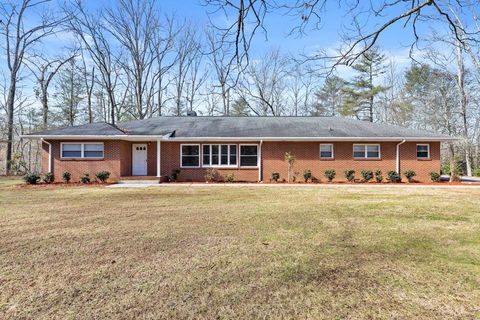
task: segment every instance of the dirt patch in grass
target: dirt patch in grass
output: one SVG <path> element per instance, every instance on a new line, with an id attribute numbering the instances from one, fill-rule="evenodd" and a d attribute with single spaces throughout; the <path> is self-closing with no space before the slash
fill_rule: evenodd
<path id="1" fill-rule="evenodd" d="M 0 180 L 0 318 L 5 319 L 139 319 L 252 319 L 256 318 L 303 319 L 356 319 L 360 318 L 391 319 L 472 319 L 480 315 L 480 189 L 346 188 L 338 189 L 300 188 L 190 188 L 183 186 L 176 188 L 112 189 L 99 187 L 77 188 L 18 188 L 12 183 Z"/>

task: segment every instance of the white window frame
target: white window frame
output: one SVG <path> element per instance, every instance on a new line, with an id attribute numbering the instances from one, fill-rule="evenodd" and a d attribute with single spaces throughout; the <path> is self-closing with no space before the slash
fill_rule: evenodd
<path id="1" fill-rule="evenodd" d="M 426 144 L 425 143 L 421 144 L 416 144 L 416 158 L 420 160 L 426 160 L 430 159 L 430 144 Z M 418 146 L 427 146 L 427 153 L 428 153 L 427 157 L 418 157 Z"/>
<path id="2" fill-rule="evenodd" d="M 354 159 L 365 159 L 369 160 L 371 159 L 376 160 L 381 159 L 381 145 L 379 144 L 353 144 L 352 149 L 352 155 Z M 378 157 L 368 157 L 368 146 L 378 146 Z M 354 150 L 355 146 L 365 146 L 364 156 L 362 157 L 356 157 L 355 154 Z"/>
<path id="3" fill-rule="evenodd" d="M 239 147 L 237 144 L 231 143 L 224 144 L 210 143 L 205 143 L 207 144 L 202 144 L 201 149 L 202 156 L 201 159 L 201 163 L 202 167 L 207 168 L 237 168 L 239 165 Z M 220 164 L 212 165 L 212 146 L 218 146 L 219 150 L 219 160 Z M 221 146 L 226 146 L 224 145 L 228 146 L 228 151 L 227 155 L 228 159 L 228 164 L 225 165 L 221 164 L 221 157 L 222 155 L 221 150 Z M 209 155 L 210 164 L 206 165 L 203 162 L 204 150 L 204 146 L 210 146 L 209 149 L 210 150 Z M 231 155 L 230 150 L 230 146 L 231 146 L 234 145 L 236 149 L 236 164 L 232 165 L 231 163 L 230 165 L 230 157 Z"/>
<path id="4" fill-rule="evenodd" d="M 260 159 L 261 154 L 260 153 L 260 149 L 259 144 L 239 144 L 238 151 L 238 166 L 241 168 L 258 168 L 261 160 Z M 241 163 L 241 156 L 242 158 L 241 151 L 241 147 L 244 146 L 256 146 L 257 148 L 257 164 L 254 166 L 242 166 Z"/>
<path id="5" fill-rule="evenodd" d="M 79 142 L 74 141 L 70 142 L 61 142 L 60 147 L 60 158 L 63 159 L 104 159 L 105 155 L 105 147 L 103 142 Z M 81 156 L 79 157 L 63 157 L 63 145 L 65 145 L 66 144 L 80 144 L 81 146 Z M 84 154 L 85 147 L 84 146 L 89 144 L 95 144 L 102 145 L 103 150 L 102 151 L 102 157 L 85 157 Z"/>
<path id="6" fill-rule="evenodd" d="M 332 144 L 323 144 L 323 143 L 319 145 L 319 155 L 320 159 L 334 159 L 334 145 Z M 322 157 L 321 152 L 321 147 L 323 146 L 331 146 L 331 157 Z"/>
<path id="7" fill-rule="evenodd" d="M 200 168 L 202 161 L 202 154 L 201 145 L 199 144 L 180 144 L 180 148 L 179 152 L 180 156 L 180 168 Z M 184 166 L 183 163 L 183 154 L 182 152 L 183 146 L 197 146 L 199 149 L 199 155 L 198 153 L 199 161 L 199 165 L 197 166 Z"/>

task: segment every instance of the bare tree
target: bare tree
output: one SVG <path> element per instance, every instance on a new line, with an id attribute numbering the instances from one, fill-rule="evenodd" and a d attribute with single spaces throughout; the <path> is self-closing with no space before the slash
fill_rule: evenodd
<path id="1" fill-rule="evenodd" d="M 174 67 L 174 81 L 175 90 L 174 95 L 175 107 L 174 113 L 178 116 L 182 114 L 182 108 L 187 107 L 187 103 L 183 101 L 183 97 L 185 94 L 186 86 L 189 76 L 189 72 L 195 62 L 201 54 L 198 31 L 196 30 L 194 26 L 189 25 L 184 28 L 176 42 L 175 46 L 176 60 L 176 64 Z"/>
<path id="2" fill-rule="evenodd" d="M 276 116 L 280 116 L 284 110 L 284 97 L 286 90 L 286 84 L 285 80 L 286 72 L 286 59 L 282 56 L 278 50 L 273 50 L 259 61 L 251 64 L 241 79 L 238 84 L 238 93 L 245 101 L 253 113 L 259 116 L 264 116 L 269 115 Z"/>
<path id="3" fill-rule="evenodd" d="M 14 116 L 17 87 L 21 68 L 24 64 L 26 57 L 32 48 L 43 39 L 53 34 L 57 31 L 59 26 L 68 19 L 64 16 L 58 16 L 52 15 L 47 9 L 40 13 L 40 18 L 35 20 L 33 24 L 25 24 L 26 17 L 29 13 L 33 13 L 44 8 L 50 0 L 30 1 L 32 0 L 24 0 L 20 2 L 11 2 L 0 4 L 0 9 L 2 17 L 0 21 L 0 33 L 4 40 L 3 44 L 9 75 L 9 84 L 6 105 L 8 122 L 7 127 L 7 132 L 6 170 L 8 175 L 11 166 L 10 162 L 12 158 L 14 125 Z"/>
<path id="4" fill-rule="evenodd" d="M 72 8 L 66 8 L 67 12 L 73 17 L 70 21 L 70 28 L 78 37 L 81 41 L 83 46 L 89 53 L 93 61 L 97 67 L 100 73 L 101 82 L 104 87 L 107 94 L 109 105 L 109 121 L 114 125 L 116 120 L 116 112 L 118 107 L 116 101 L 115 93 L 116 79 L 115 61 L 110 43 L 106 34 L 106 29 L 103 22 L 101 12 L 94 15 L 88 13 L 80 1 L 76 0 Z"/>
<path id="5" fill-rule="evenodd" d="M 456 23 L 453 15 L 448 12 L 450 6 L 454 5 L 460 9 L 475 8 L 477 2 L 429 0 L 394 1 L 370 1 L 365 5 L 359 1 L 340 1 L 339 6 L 350 20 L 345 23 L 343 35 L 346 45 L 338 49 L 338 54 L 332 55 L 322 51 L 317 54 L 308 55 L 306 59 L 323 60 L 332 60 L 334 67 L 340 64 L 352 65 L 360 57 L 374 46 L 382 34 L 395 25 L 402 24 L 411 28 L 411 32 L 415 39 L 412 44 L 412 50 L 420 38 L 420 30 L 427 29 L 421 27 L 433 21 L 443 23 L 452 29 L 459 40 L 463 43 L 463 39 L 459 36 L 463 29 L 462 25 Z M 299 21 L 290 33 L 306 33 L 309 28 L 318 29 L 322 26 L 322 19 L 326 13 L 328 0 L 279 0 L 242 0 L 234 1 L 212 0 L 204 0 L 214 13 L 223 12 L 231 22 L 228 26 L 213 25 L 222 35 L 223 41 L 235 46 L 231 61 L 240 64 L 248 63 L 253 39 L 260 29 L 266 37 L 268 31 L 264 23 L 267 16 L 275 12 L 297 17 Z M 363 26 L 359 32 L 354 34 L 348 26 L 356 24 Z"/>
<path id="6" fill-rule="evenodd" d="M 87 101 L 88 123 L 93 123 L 94 115 L 93 117 L 92 102 L 92 98 L 94 90 L 95 80 L 95 66 L 91 66 L 91 70 L 89 73 L 86 60 L 83 50 L 81 52 L 83 81 L 84 83 Z"/>
<path id="7" fill-rule="evenodd" d="M 49 103 L 48 99 L 49 97 L 48 90 L 51 83 L 54 77 L 59 71 L 62 66 L 71 60 L 74 59 L 75 55 L 71 55 L 70 57 L 64 58 L 59 58 L 49 61 L 43 57 L 37 56 L 31 60 L 30 58 L 31 62 L 27 65 L 36 79 L 38 86 L 36 90 L 36 95 L 41 102 L 42 106 L 42 124 L 44 129 L 48 127 L 48 123 Z"/>

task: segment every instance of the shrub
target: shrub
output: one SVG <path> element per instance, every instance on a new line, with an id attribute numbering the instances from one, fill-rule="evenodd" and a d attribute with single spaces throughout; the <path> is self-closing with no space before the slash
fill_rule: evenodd
<path id="1" fill-rule="evenodd" d="M 387 180 L 391 183 L 397 183 L 401 182 L 401 178 L 399 174 L 395 171 L 388 171 L 387 174 Z"/>
<path id="2" fill-rule="evenodd" d="M 475 176 L 480 177 L 480 168 L 475 168 L 477 169 L 474 169 L 472 173 L 474 177 Z"/>
<path id="3" fill-rule="evenodd" d="M 85 173 L 81 176 L 80 177 L 80 182 L 84 184 L 86 184 L 90 183 L 90 177 L 89 173 Z"/>
<path id="4" fill-rule="evenodd" d="M 271 180 L 277 182 L 280 178 L 280 174 L 277 172 L 272 172 L 271 176 Z"/>
<path id="5" fill-rule="evenodd" d="M 355 170 L 351 169 L 348 169 L 344 171 L 345 177 L 349 182 L 353 182 L 355 179 Z"/>
<path id="6" fill-rule="evenodd" d="M 54 182 L 54 174 L 52 172 L 48 172 L 44 175 L 43 180 L 44 182 L 48 184 L 50 184 Z"/>
<path id="7" fill-rule="evenodd" d="M 171 173 L 170 180 L 174 182 L 178 181 L 180 173 L 181 173 L 181 170 L 179 169 L 173 169 Z"/>
<path id="8" fill-rule="evenodd" d="M 375 178 L 376 182 L 380 183 L 381 182 L 383 181 L 383 177 L 382 172 L 381 170 L 376 170 L 375 173 Z"/>
<path id="9" fill-rule="evenodd" d="M 225 175 L 225 182 L 233 182 L 235 179 L 235 175 L 232 171 L 232 173 L 229 173 Z"/>
<path id="10" fill-rule="evenodd" d="M 311 179 L 312 183 L 318 183 L 321 181 L 319 179 L 313 176 Z"/>
<path id="11" fill-rule="evenodd" d="M 218 180 L 218 171 L 214 168 L 210 168 L 206 170 L 205 177 L 205 181 L 208 182 L 214 182 Z"/>
<path id="12" fill-rule="evenodd" d="M 28 184 L 36 184 L 40 179 L 40 175 L 38 173 L 34 172 L 30 173 L 28 173 L 23 177 L 24 181 Z"/>
<path id="13" fill-rule="evenodd" d="M 441 175 L 438 173 L 433 171 L 429 173 L 430 178 L 432 182 L 439 182 L 441 178 Z"/>
<path id="14" fill-rule="evenodd" d="M 312 173 L 310 169 L 305 169 L 303 172 L 304 181 L 307 182 L 312 178 Z"/>
<path id="15" fill-rule="evenodd" d="M 326 171 L 325 169 L 324 175 L 327 179 L 329 182 L 333 181 L 334 177 L 335 179 L 336 173 L 334 169 L 327 169 Z"/>
<path id="16" fill-rule="evenodd" d="M 71 179 L 71 173 L 67 171 L 65 171 L 64 173 L 63 171 L 62 178 L 65 183 L 69 183 Z"/>
<path id="17" fill-rule="evenodd" d="M 97 179 L 103 183 L 105 183 L 108 179 L 110 175 L 110 172 L 108 171 L 101 171 L 97 173 L 95 174 L 97 175 L 95 175 Z"/>
<path id="18" fill-rule="evenodd" d="M 404 174 L 407 178 L 409 183 L 410 182 L 414 182 L 414 181 L 413 177 L 416 176 L 416 172 L 412 170 L 408 170 L 404 172 Z"/>
<path id="19" fill-rule="evenodd" d="M 365 169 L 367 170 L 362 170 L 361 173 L 364 182 L 368 182 L 373 179 L 374 175 L 372 170 Z"/>

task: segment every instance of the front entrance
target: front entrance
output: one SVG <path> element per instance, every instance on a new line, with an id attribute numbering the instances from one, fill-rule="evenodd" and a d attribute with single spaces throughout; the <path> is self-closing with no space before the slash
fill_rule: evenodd
<path id="1" fill-rule="evenodd" d="M 132 144 L 132 175 L 137 176 L 146 176 L 147 174 L 147 144 Z"/>

